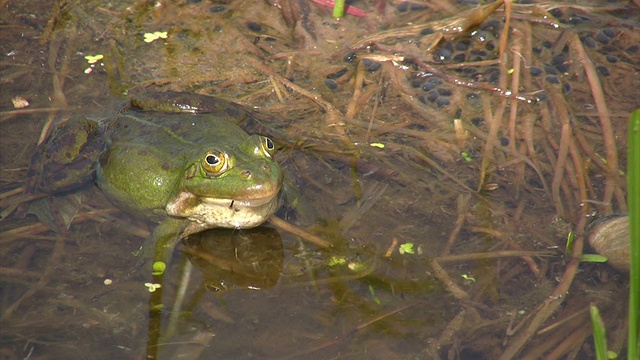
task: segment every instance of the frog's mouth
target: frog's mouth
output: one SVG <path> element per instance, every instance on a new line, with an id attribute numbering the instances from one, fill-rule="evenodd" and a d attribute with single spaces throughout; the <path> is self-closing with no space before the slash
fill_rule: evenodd
<path id="1" fill-rule="evenodd" d="M 273 201 L 275 195 L 267 197 L 258 199 L 244 200 L 223 200 L 210 198 L 203 199 L 208 202 L 212 199 L 211 203 L 215 203 L 218 201 L 228 202 L 230 201 L 229 208 L 233 208 L 234 206 L 253 207 L 259 207 L 269 202 Z"/>
<path id="2" fill-rule="evenodd" d="M 167 205 L 166 210 L 168 215 L 186 218 L 193 222 L 188 228 L 184 235 L 218 227 L 243 229 L 258 226 L 268 219 L 277 209 L 279 201 L 278 194 L 255 199 L 224 199 L 203 197 L 199 197 L 187 192 L 182 192 L 176 199 Z"/>

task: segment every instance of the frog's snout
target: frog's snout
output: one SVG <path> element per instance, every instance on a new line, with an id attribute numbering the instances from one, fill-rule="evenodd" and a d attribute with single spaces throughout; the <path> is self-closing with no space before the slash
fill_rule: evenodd
<path id="1" fill-rule="evenodd" d="M 240 175 L 243 180 L 249 180 L 252 176 L 252 172 L 249 170 L 243 170 Z"/>
<path id="2" fill-rule="evenodd" d="M 261 166 L 258 172 L 262 174 L 268 174 L 270 175 L 273 171 L 272 166 L 269 164 L 265 164 Z M 244 180 L 250 180 L 253 176 L 253 172 L 250 170 L 242 170 L 240 173 L 240 177 Z"/>

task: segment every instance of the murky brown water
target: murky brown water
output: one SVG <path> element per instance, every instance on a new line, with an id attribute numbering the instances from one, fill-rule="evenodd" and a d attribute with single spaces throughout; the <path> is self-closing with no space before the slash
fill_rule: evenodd
<path id="1" fill-rule="evenodd" d="M 580 237 L 589 219 L 625 209 L 625 183 L 614 169 L 625 170 L 627 115 L 640 104 L 638 8 L 625 2 L 590 7 L 555 4 L 513 6 L 504 65 L 498 64 L 505 7 L 478 21 L 471 36 L 456 30 L 456 26 L 472 26 L 474 14 L 459 14 L 476 6 L 456 1 L 357 1 L 352 3 L 369 15 L 332 20 L 328 9 L 309 1 L 194 1 L 165 2 L 39 1 L 1 1 L 0 186 L 3 210 L 19 197 L 32 152 L 47 119 L 63 120 L 78 114 L 100 119 L 114 114 L 127 95 L 150 87 L 223 96 L 279 116 L 265 125 L 299 141 L 296 146 L 282 145 L 278 157 L 299 200 L 286 206 L 276 215 L 335 245 L 327 251 L 271 224 L 257 231 L 204 233 L 178 248 L 162 289 L 150 294 L 145 273 L 126 278 L 137 259 L 131 254 L 142 244 L 150 226 L 117 210 L 95 188 L 84 194 L 83 206 L 67 234 L 54 234 L 32 217 L 9 217 L 0 222 L 0 304 L 2 308 L 0 347 L 3 359 L 141 359 L 147 357 L 197 359 L 293 358 L 310 359 L 484 359 L 523 357 L 593 357 L 586 309 L 592 301 L 602 307 L 613 349 L 623 353 L 627 279 L 604 265 L 582 264 L 575 278 L 564 241 L 572 228 Z M 167 37 L 145 43 L 145 34 L 167 31 Z M 12 100 L 20 95 L 30 106 L 16 109 Z M 539 309 L 561 305 L 551 318 Z M 103 58 L 90 65 L 84 56 L 101 54 Z M 399 252 L 412 243 L 413 253 Z M 561 282 L 572 284 L 567 293 Z"/>

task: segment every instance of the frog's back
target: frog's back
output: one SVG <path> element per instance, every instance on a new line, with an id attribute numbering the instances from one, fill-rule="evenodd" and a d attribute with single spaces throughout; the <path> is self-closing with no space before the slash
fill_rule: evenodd
<path id="1" fill-rule="evenodd" d="M 210 143 L 212 147 L 217 144 L 224 145 L 241 142 L 248 136 L 246 132 L 225 117 L 210 115 L 176 114 L 170 114 L 158 112 L 135 111 L 122 114 L 105 121 L 107 138 L 109 143 L 121 146 L 127 144 L 144 146 L 174 155 L 180 155 L 192 148 L 190 145 Z"/>

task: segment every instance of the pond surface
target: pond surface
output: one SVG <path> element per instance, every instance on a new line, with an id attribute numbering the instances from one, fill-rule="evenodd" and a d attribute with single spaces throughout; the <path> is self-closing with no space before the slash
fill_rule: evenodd
<path id="1" fill-rule="evenodd" d="M 510 7 L 487 5 L 481 9 L 474 1 L 355 1 L 350 4 L 368 15 L 333 19 L 329 8 L 310 0 L 236 1 L 42 1 L 1 2 L 0 197 L 3 219 L 0 223 L 0 349 L 3 359 L 176 359 L 402 359 L 593 358 L 587 306 L 595 302 L 604 315 L 612 349 L 624 356 L 627 277 L 602 264 L 578 264 L 587 224 L 600 216 L 625 211 L 626 132 L 629 113 L 640 104 L 640 37 L 637 6 L 622 1 L 589 6 L 531 1 Z M 277 159 L 285 170 L 286 196 L 274 220 L 252 230 L 213 230 L 191 236 L 177 247 L 161 284 L 154 283 L 149 273 L 135 270 L 137 251 L 155 225 L 114 208 L 95 185 L 67 195 L 80 205 L 68 230 L 52 231 L 34 216 L 10 211 L 27 198 L 22 194 L 30 161 L 38 140 L 56 124 L 78 115 L 100 120 L 116 114 L 129 95 L 147 90 L 192 92 L 222 97 L 268 114 L 257 131 L 271 136 L 278 145 Z M 573 251 L 564 248 L 570 230 L 577 234 Z M 507 18 L 510 36 L 503 37 Z"/>

